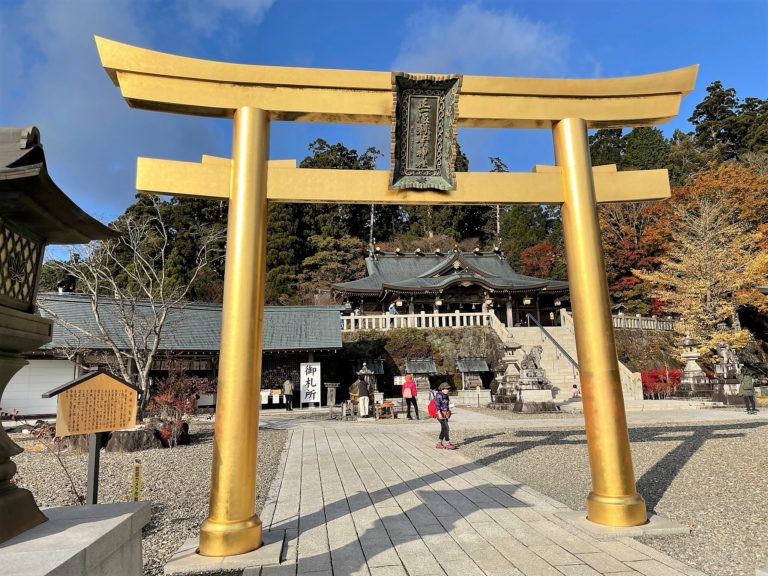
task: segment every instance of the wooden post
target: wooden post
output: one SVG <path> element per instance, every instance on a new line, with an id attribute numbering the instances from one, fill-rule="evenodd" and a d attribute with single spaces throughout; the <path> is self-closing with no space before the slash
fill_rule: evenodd
<path id="1" fill-rule="evenodd" d="M 89 436 L 89 452 L 88 465 L 87 488 L 86 504 L 98 504 L 99 467 L 100 459 L 100 452 L 102 437 L 103 433 L 91 433 Z"/>

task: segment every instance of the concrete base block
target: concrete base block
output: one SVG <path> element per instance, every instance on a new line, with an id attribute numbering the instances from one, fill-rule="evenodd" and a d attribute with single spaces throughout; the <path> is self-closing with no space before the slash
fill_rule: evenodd
<path id="1" fill-rule="evenodd" d="M 761 568 L 757 568 L 755 571 L 755 576 L 768 576 L 768 566 Z"/>
<path id="2" fill-rule="evenodd" d="M 141 545 L 141 529 L 150 521 L 151 510 L 149 502 L 137 502 L 99 505 L 73 506 L 47 509 L 43 511 L 49 521 L 27 531 L 0 545 L 0 576 L 67 576 L 75 574 L 87 576 L 141 576 L 143 572 Z"/>
<path id="3" fill-rule="evenodd" d="M 261 548 L 248 553 L 234 556 L 218 557 L 203 556 L 198 554 L 199 538 L 192 538 L 187 540 L 164 567 L 165 576 L 191 575 L 226 572 L 236 572 L 255 567 L 279 565 L 286 531 L 275 530 L 263 533 L 263 544 Z"/>
<path id="4" fill-rule="evenodd" d="M 595 537 L 648 537 L 678 535 L 690 535 L 690 528 L 674 521 L 654 514 L 649 515 L 649 521 L 644 525 L 632 527 L 615 527 L 598 524 L 588 520 L 585 511 L 569 511 L 555 513 L 559 518 Z"/>
<path id="5" fill-rule="evenodd" d="M 457 395 L 450 399 L 458 406 L 483 407 L 491 402 L 491 391 L 488 389 L 482 389 L 478 390 L 472 389 L 467 390 L 459 390 Z"/>

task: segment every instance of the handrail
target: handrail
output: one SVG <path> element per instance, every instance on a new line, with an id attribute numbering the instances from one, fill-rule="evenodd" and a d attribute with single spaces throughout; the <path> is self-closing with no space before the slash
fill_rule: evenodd
<path id="1" fill-rule="evenodd" d="M 526 318 L 529 322 L 529 324 L 531 320 L 542 332 L 550 341 L 563 356 L 569 361 L 576 370 L 579 370 L 579 365 L 570 355 L 544 327 L 529 313 L 527 313 Z"/>
<path id="2" fill-rule="evenodd" d="M 613 327 L 620 329 L 636 329 L 666 331 L 675 331 L 676 320 L 670 318 L 666 319 L 653 317 L 635 316 L 613 315 L 612 318 Z M 571 315 L 566 310 L 561 308 L 560 313 L 561 325 L 570 329 L 573 333 L 573 323 Z"/>
<path id="3" fill-rule="evenodd" d="M 642 386 L 640 373 L 633 372 L 622 362 L 618 361 L 619 370 L 623 391 L 625 395 L 630 394 L 634 394 L 633 399 L 642 399 Z M 575 334 L 575 329 L 572 316 L 564 309 L 560 309 L 560 316 L 561 326 L 567 328 L 570 332 Z M 614 316 L 614 325 L 617 316 Z"/>

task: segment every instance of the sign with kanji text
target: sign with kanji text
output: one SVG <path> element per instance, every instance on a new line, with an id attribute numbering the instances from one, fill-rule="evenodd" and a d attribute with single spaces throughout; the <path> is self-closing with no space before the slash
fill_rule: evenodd
<path id="1" fill-rule="evenodd" d="M 63 436 L 106 432 L 134 427 L 136 422 L 138 388 L 105 372 L 97 371 L 88 374 L 42 395 L 46 398 L 57 396 L 56 436 Z"/>
<path id="2" fill-rule="evenodd" d="M 309 404 L 316 403 L 320 404 L 321 400 L 321 392 L 320 388 L 321 382 L 321 366 L 319 362 L 314 362 L 310 363 L 300 363 L 300 379 L 301 384 L 300 391 L 300 404 Z"/>

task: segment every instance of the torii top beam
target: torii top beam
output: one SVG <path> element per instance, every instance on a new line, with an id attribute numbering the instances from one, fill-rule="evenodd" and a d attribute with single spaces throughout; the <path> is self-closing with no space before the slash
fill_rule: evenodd
<path id="1" fill-rule="evenodd" d="M 95 37 L 103 66 L 131 107 L 186 114 L 231 118 L 239 107 L 250 106 L 266 110 L 272 120 L 389 124 L 392 116 L 392 80 L 389 72 L 376 72 L 246 65 L 202 60 L 163 53 Z M 589 128 L 615 128 L 657 125 L 666 122 L 677 115 L 682 97 L 693 90 L 698 65 L 665 72 L 641 76 L 605 79 L 553 79 L 471 76 L 464 76 L 460 93 L 459 127 L 528 128 L 548 129 L 563 118 L 582 118 Z"/>

